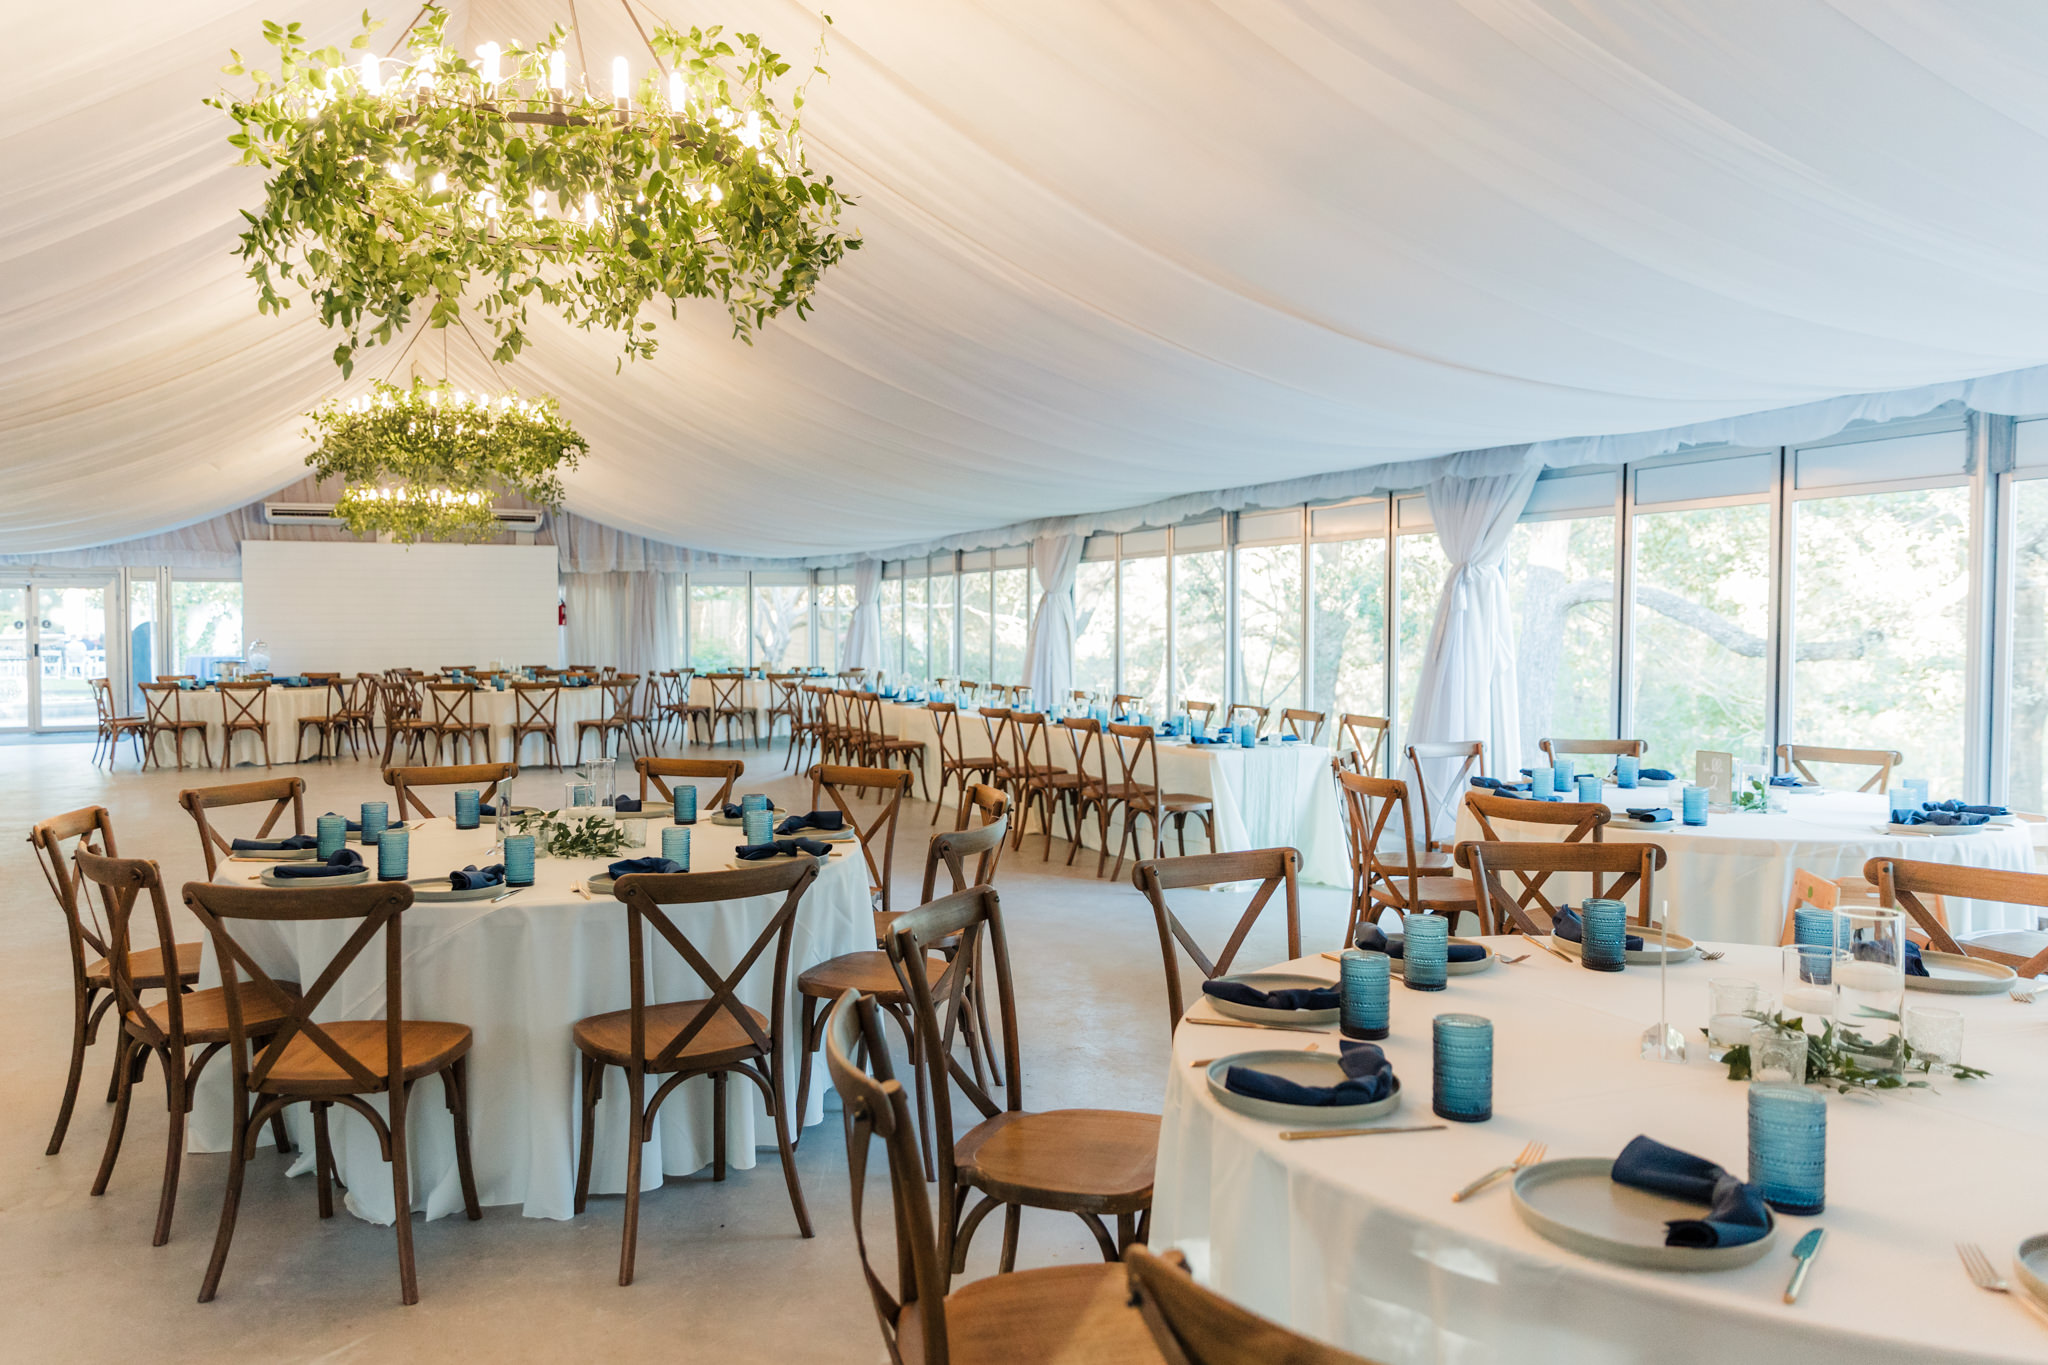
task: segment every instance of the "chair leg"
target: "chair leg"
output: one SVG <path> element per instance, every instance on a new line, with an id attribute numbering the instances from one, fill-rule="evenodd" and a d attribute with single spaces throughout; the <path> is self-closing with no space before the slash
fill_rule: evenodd
<path id="1" fill-rule="evenodd" d="M 74 1029 L 71 1054 L 65 1089 L 56 1123 L 46 1150 L 46 1155 L 56 1155 L 60 1151 L 74 1107 L 82 1076 L 82 1069 L 87 1041 L 89 1005 L 85 995 L 74 992 Z"/>
<path id="2" fill-rule="evenodd" d="M 410 1207 L 409 1172 L 405 1110 L 410 1086 L 401 1084 L 390 1091 L 390 1136 L 394 1219 L 397 1242 L 402 1303 L 408 1306 L 418 1304 L 418 1295 L 412 1228 L 412 1212 Z"/>
<path id="3" fill-rule="evenodd" d="M 793 1122 L 789 1112 L 783 1073 L 783 1050 L 778 1046 L 771 1054 L 769 1061 L 769 1088 L 773 1096 L 770 1107 L 776 1124 L 778 1152 L 801 1237 L 812 1238 L 814 1232 L 803 1195 L 799 1174 L 794 1163 L 793 1127 L 801 1122 L 800 1114 Z"/>
<path id="4" fill-rule="evenodd" d="M 579 1215 L 585 1211 L 592 1169 L 595 1122 L 595 1110 L 602 1091 L 603 1065 L 590 1056 L 582 1054 L 581 1115 L 581 1135 L 573 1212 Z"/>
<path id="5" fill-rule="evenodd" d="M 628 1153 L 625 1196 L 624 1224 L 619 1281 L 621 1286 L 631 1285 L 633 1279 L 639 1209 L 642 1148 L 647 1138 L 647 1126 L 644 1105 L 644 1077 L 638 1070 L 629 1067 L 627 1071 L 629 1095 Z"/>
<path id="6" fill-rule="evenodd" d="M 199 1302 L 209 1302 L 214 1298 L 232 1240 L 246 1166 L 246 1154 L 251 1139 L 247 1093 L 237 1094 L 234 1134 L 227 1173 L 227 1181 L 215 1243 L 199 1296 Z"/>
<path id="7" fill-rule="evenodd" d="M 726 1179 L 727 1139 L 726 1128 L 727 1074 L 721 1071 L 713 1074 L 713 1182 L 722 1182 Z"/>
<path id="8" fill-rule="evenodd" d="M 466 1058 L 459 1058 L 441 1075 L 445 1100 L 450 1113 L 454 1137 L 457 1166 L 467 1218 L 471 1221 L 481 1220 L 481 1211 L 475 1183 L 470 1149 L 467 1098 Z"/>
<path id="9" fill-rule="evenodd" d="M 800 1050 L 795 1108 L 794 1129 L 798 1135 L 793 1145 L 801 1142 L 801 1126 L 807 1113 L 808 1093 L 815 1052 L 822 1042 L 822 1030 L 819 1021 L 822 1002 L 815 997 L 804 995 L 799 1026 Z"/>
<path id="10" fill-rule="evenodd" d="M 1007 1274 L 1013 1272 L 1021 1221 L 1021 1205 L 1007 1204 L 1004 1209 L 1004 1232 L 999 1273 Z"/>
<path id="11" fill-rule="evenodd" d="M 146 1055 L 138 1056 L 137 1044 L 123 1030 L 117 1045 L 117 1068 L 118 1082 L 115 1113 L 112 1118 L 101 1163 L 91 1188 L 91 1195 L 98 1196 L 103 1194 L 113 1171 L 123 1139 L 138 1064 L 146 1062 Z"/>
<path id="12" fill-rule="evenodd" d="M 152 1240 L 152 1246 L 163 1246 L 168 1242 L 174 1213 L 189 1104 L 186 1089 L 186 1077 L 183 1057 L 174 1058 L 167 1052 L 161 1054 L 165 1075 L 168 1118 L 166 1154 L 158 1214 Z"/>
<path id="13" fill-rule="evenodd" d="M 329 1103 L 316 1101 L 312 1106 L 315 1133 L 316 1183 L 318 1215 L 323 1220 L 333 1218 L 332 1180 L 333 1162 L 328 1121 Z"/>

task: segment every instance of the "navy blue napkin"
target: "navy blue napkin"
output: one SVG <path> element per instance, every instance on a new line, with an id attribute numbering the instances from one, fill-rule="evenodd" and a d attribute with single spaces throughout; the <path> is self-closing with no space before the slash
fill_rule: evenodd
<path id="1" fill-rule="evenodd" d="M 669 859 L 658 857 L 643 857 L 614 862 L 607 868 L 607 874 L 615 880 L 622 877 L 639 873 L 678 873 L 686 870 L 678 863 Z"/>
<path id="2" fill-rule="evenodd" d="M 615 812 L 639 812 L 643 808 L 640 800 L 636 798 L 619 796 L 614 798 L 612 807 Z"/>
<path id="3" fill-rule="evenodd" d="M 1910 811 L 1899 817 L 1895 817 L 1894 823 L 1946 827 L 1967 827 L 1987 824 L 1990 817 L 1984 814 L 1943 809 L 1926 809 L 1919 811 Z"/>
<path id="4" fill-rule="evenodd" d="M 831 849 L 829 844 L 814 840 L 797 838 L 773 840 L 767 843 L 741 846 L 735 850 L 735 856 L 742 860 L 761 860 L 781 856 L 795 856 L 800 853 L 821 857 L 829 855 Z"/>
<path id="5" fill-rule="evenodd" d="M 343 848 L 323 862 L 283 863 L 272 870 L 272 876 L 283 879 L 318 878 L 339 876 L 364 870 L 365 866 L 362 856 L 353 849 Z"/>
<path id="6" fill-rule="evenodd" d="M 1666 1246 L 1692 1248 L 1734 1247 L 1754 1242 L 1770 1232 L 1771 1218 L 1760 1193 L 1715 1164 L 1640 1135 L 1631 1141 L 1613 1163 L 1612 1178 L 1615 1182 L 1708 1207 L 1706 1217 L 1667 1221 Z"/>
<path id="7" fill-rule="evenodd" d="M 1639 779 L 1647 779 L 1655 781 L 1670 781 L 1675 780 L 1675 774 L 1669 771 L 1658 768 L 1639 768 Z"/>
<path id="8" fill-rule="evenodd" d="M 1924 963 L 1920 947 L 1909 939 L 1905 941 L 1905 954 L 1904 973 L 1909 976 L 1928 977 L 1930 973 Z"/>
<path id="9" fill-rule="evenodd" d="M 1871 941 L 1859 941 L 1850 946 L 1851 956 L 1858 960 L 1887 963 L 1891 961 L 1889 952 L 1884 944 Z M 1909 939 L 1904 941 L 1904 956 L 1903 971 L 1905 975 L 1925 978 L 1930 975 L 1922 959 L 1920 947 Z"/>
<path id="10" fill-rule="evenodd" d="M 1670 821 L 1673 817 L 1673 812 L 1668 808 L 1631 807 L 1626 809 L 1624 813 L 1630 819 L 1645 822 Z"/>
<path id="11" fill-rule="evenodd" d="M 1213 735 L 1191 737 L 1191 743 L 1207 745 L 1227 745 L 1236 743 L 1235 736 Z"/>
<path id="12" fill-rule="evenodd" d="M 792 815 L 777 826 L 776 832 L 781 835 L 794 835 L 805 829 L 813 829 L 821 831 L 837 831 L 844 828 L 844 814 L 837 810 L 815 811 L 802 815 Z"/>
<path id="13" fill-rule="evenodd" d="M 1390 938 L 1377 925 L 1367 924 L 1361 927 L 1357 935 L 1355 946 L 1363 950 L 1386 952 L 1391 958 L 1402 959 L 1405 949 L 1405 938 Z M 1483 960 L 1487 953 L 1483 945 L 1450 943 L 1447 947 L 1447 962 L 1461 963 Z"/>
<path id="14" fill-rule="evenodd" d="M 1230 1092 L 1270 1102 L 1309 1107 L 1351 1106 L 1381 1101 L 1393 1093 L 1395 1082 L 1394 1073 L 1381 1048 L 1375 1044 L 1344 1041 L 1338 1061 L 1347 1079 L 1331 1087 L 1304 1086 L 1275 1075 L 1234 1065 L 1225 1072 L 1225 1086 Z"/>
<path id="15" fill-rule="evenodd" d="M 451 890 L 470 890 L 503 884 L 505 877 L 505 868 L 501 863 L 480 868 L 472 864 L 449 874 Z"/>
<path id="16" fill-rule="evenodd" d="M 1976 814 L 1988 817 L 2009 815 L 2010 811 L 2006 806 L 1975 804 L 1967 804 L 1958 800 L 1952 799 L 1947 801 L 1923 803 L 1923 809 L 1930 812 L 1939 811 L 1961 814 Z"/>
<path id="17" fill-rule="evenodd" d="M 317 849 L 317 837 L 312 835 L 295 835 L 276 839 L 255 839 L 235 838 L 230 845 L 233 852 L 275 852 Z"/>
<path id="18" fill-rule="evenodd" d="M 1526 794 L 1530 787 L 1530 782 L 1509 783 L 1499 779 L 1483 776 L 1474 776 L 1469 779 L 1469 785 L 1474 788 L 1497 792 L 1504 795 Z"/>
<path id="19" fill-rule="evenodd" d="M 1559 908 L 1558 913 L 1554 916 L 1552 930 L 1554 936 L 1576 943 L 1582 943 L 1582 925 L 1578 911 L 1567 905 Z M 1645 945 L 1642 936 L 1625 933 L 1625 951 L 1641 951 Z"/>
<path id="20" fill-rule="evenodd" d="M 1799 787 L 1804 785 L 1803 781 L 1794 774 L 1781 774 L 1773 776 L 1769 779 L 1769 785 L 1776 787 Z"/>
<path id="21" fill-rule="evenodd" d="M 360 833 L 361 829 L 360 823 L 356 820 L 350 819 L 345 819 L 345 831 L 351 833 Z M 339 814 L 335 812 L 330 811 L 323 813 L 328 816 L 333 816 Z"/>
<path id="22" fill-rule="evenodd" d="M 1245 1007 L 1279 1010 L 1335 1010 L 1340 1005 L 1337 987 L 1285 989 L 1267 992 L 1245 983 L 1222 980 L 1207 980 L 1202 987 L 1205 994 Z"/>

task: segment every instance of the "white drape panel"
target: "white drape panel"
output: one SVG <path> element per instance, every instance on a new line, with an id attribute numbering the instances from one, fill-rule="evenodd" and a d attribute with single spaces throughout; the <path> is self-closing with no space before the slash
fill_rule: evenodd
<path id="1" fill-rule="evenodd" d="M 568 663 L 609 666 L 645 677 L 649 672 L 674 668 L 679 653 L 675 601 L 676 575 L 662 572 L 634 572 L 571 574 L 564 576 Z"/>
<path id="2" fill-rule="evenodd" d="M 1074 635 L 1076 623 L 1073 589 L 1083 546 L 1082 536 L 1070 533 L 1042 536 L 1033 542 L 1030 561 L 1042 588 L 1027 640 L 1024 679 L 1041 706 L 1048 706 L 1072 688 Z"/>
<path id="3" fill-rule="evenodd" d="M 879 594 L 883 566 L 880 560 L 864 559 L 854 565 L 853 582 L 855 601 L 840 653 L 839 665 L 840 669 L 863 668 L 873 670 L 882 667 L 882 653 L 879 610 Z"/>
<path id="4" fill-rule="evenodd" d="M 566 617 L 565 664 L 616 665 L 622 631 L 620 603 L 624 589 L 613 581 L 620 575 L 600 574 L 565 574 L 563 581 Z"/>
<path id="5" fill-rule="evenodd" d="M 1427 495 L 1438 538 L 1450 563 L 1418 681 L 1414 713 L 1405 731 L 1407 741 L 1485 740 L 1488 772 L 1513 772 L 1523 761 L 1519 720 L 1512 615 L 1502 561 L 1514 526 L 1526 504 L 1540 470 L 1532 460 L 1521 471 L 1473 477 L 1446 476 L 1431 482 Z M 1432 800 L 1432 822 L 1438 837 L 1448 834 L 1455 822 L 1458 802 Z M 1444 764 L 1429 764 L 1421 779 L 1442 782 Z"/>

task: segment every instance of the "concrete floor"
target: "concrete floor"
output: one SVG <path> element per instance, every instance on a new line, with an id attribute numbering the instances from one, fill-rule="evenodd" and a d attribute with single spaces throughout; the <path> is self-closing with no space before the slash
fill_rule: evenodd
<path id="1" fill-rule="evenodd" d="M 0 1009 L 0 1361 L 105 1361 L 113 1351 L 161 1362 L 238 1357 L 275 1362 L 621 1359 L 878 1362 L 886 1359 L 851 1237 L 845 1151 L 835 1114 L 808 1132 L 797 1157 L 817 1236 L 799 1239 L 773 1157 L 715 1186 L 706 1170 L 643 1196 L 636 1284 L 616 1285 L 622 1202 L 600 1196 L 573 1222 L 526 1219 L 510 1207 L 486 1208 L 483 1221 L 414 1222 L 422 1302 L 400 1306 L 392 1232 L 346 1216 L 318 1220 L 311 1180 L 287 1178 L 267 1150 L 249 1174 L 230 1261 L 216 1302 L 195 1302 L 219 1211 L 225 1156 L 187 1155 L 171 1244 L 149 1246 L 165 1128 L 159 1075 L 139 1087 L 119 1165 L 104 1197 L 89 1197 L 111 1110 L 102 1103 L 112 1030 L 88 1053 L 85 1084 L 61 1155 L 44 1156 L 68 1058 L 70 982 L 59 914 L 24 838 L 35 820 L 93 803 L 111 810 L 123 855 L 156 858 L 170 889 L 204 874 L 195 827 L 174 802 L 179 789 L 265 775 L 245 765 L 232 773 L 94 768 L 85 743 L 0 746 L 0 899 L 0 951 L 10 965 Z M 1035 836 L 999 872 L 1020 1004 L 1027 1105 L 1158 1109 L 1169 1045 L 1161 960 L 1149 906 L 1127 880 L 1095 880 L 1089 851 L 1068 871 Z M 342 761 L 276 769 L 306 778 L 311 813 L 387 794 L 372 763 Z M 1095 1244 L 1076 1219 L 1044 1213 L 1025 1216 L 1019 1266 L 1092 1260 Z M 916 897 L 932 807 L 909 803 L 900 826 L 894 876 L 901 906 Z M 1176 905 L 1202 943 L 1218 947 L 1248 897 L 1188 892 Z M 1304 949 L 1336 947 L 1342 928 L 1343 893 L 1303 887 Z M 867 1208 L 877 1269 L 893 1275 L 885 1169 L 877 1153 Z M 809 784 L 785 773 L 780 746 L 741 752 L 768 790 L 807 804 Z M 1285 956 L 1278 916 L 1270 916 L 1239 959 L 1252 966 Z M 991 1222 L 977 1239 L 969 1277 L 993 1274 L 1000 1229 Z"/>

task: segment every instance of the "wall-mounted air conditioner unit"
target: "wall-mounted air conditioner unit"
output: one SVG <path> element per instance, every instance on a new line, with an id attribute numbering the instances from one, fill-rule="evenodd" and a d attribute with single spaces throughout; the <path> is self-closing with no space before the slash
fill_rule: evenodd
<path id="1" fill-rule="evenodd" d="M 302 503 L 266 502 L 263 506 L 264 519 L 269 525 L 326 526 L 340 525 L 332 503 Z M 493 515 L 502 531 L 510 533 L 532 533 L 542 529 L 546 514 L 538 509 L 494 509 Z"/>

